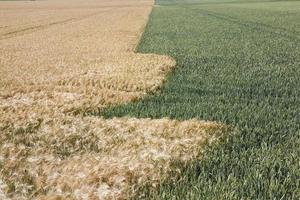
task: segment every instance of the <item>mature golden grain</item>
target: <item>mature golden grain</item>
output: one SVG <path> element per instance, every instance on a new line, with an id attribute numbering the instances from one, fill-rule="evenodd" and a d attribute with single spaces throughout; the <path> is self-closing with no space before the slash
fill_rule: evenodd
<path id="1" fill-rule="evenodd" d="M 71 112 L 77 110 L 97 109 L 111 104 L 123 103 L 140 97 L 149 91 L 157 89 L 161 84 L 165 75 L 175 63 L 172 59 L 165 56 L 136 54 L 133 52 L 152 5 L 152 1 L 70 1 L 19 2 L 1 2 L 0 9 L 4 10 L 2 18 L 4 26 L 1 30 L 0 41 L 0 74 L 2 75 L 0 83 L 1 88 L 0 95 L 1 109 L 10 110 L 14 113 L 22 107 L 27 116 L 26 108 L 35 113 L 39 111 L 46 112 L 52 112 L 56 110 Z M 21 8 L 23 3 L 25 8 Z"/>
<path id="2" fill-rule="evenodd" d="M 166 74 L 174 67 L 176 61 L 166 56 L 133 53 L 151 9 L 152 0 L 68 0 L 58 1 L 44 1 L 0 2 L 0 130 L 0 198 L 26 199 L 124 199 L 133 194 L 137 184 L 156 183 L 170 170 L 170 161 L 175 160 L 187 161 L 197 155 L 205 142 L 214 140 L 224 127 L 215 123 L 192 120 L 182 122 L 174 120 L 164 119 L 152 120 L 148 119 L 118 118 L 107 120 L 97 117 L 82 117 L 81 113 L 102 109 L 107 106 L 119 104 L 135 100 L 152 91 L 159 89 L 163 82 Z"/>
<path id="3" fill-rule="evenodd" d="M 172 160 L 186 161 L 196 156 L 207 139 L 211 141 L 215 139 L 216 133 L 220 133 L 221 127 L 216 123 L 193 120 L 181 122 L 175 120 L 163 119 L 152 120 L 150 119 L 118 118 L 107 120 L 94 117 L 66 117 L 41 122 L 37 131 L 17 133 L 13 139 L 5 134 L 0 137 L 5 143 L 0 150 L 4 161 L 3 167 L 4 181 L 15 184 L 15 193 L 24 196 L 33 189 L 38 192 L 38 197 L 47 199 L 60 194 L 65 198 L 80 199 L 87 197 L 91 199 L 122 199 L 131 195 L 134 191 L 134 185 L 150 183 L 157 183 L 170 169 L 170 164 Z"/>

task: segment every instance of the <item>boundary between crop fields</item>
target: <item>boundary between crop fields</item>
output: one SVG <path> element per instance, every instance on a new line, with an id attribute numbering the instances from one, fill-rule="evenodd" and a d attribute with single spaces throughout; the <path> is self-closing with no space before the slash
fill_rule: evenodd
<path id="1" fill-rule="evenodd" d="M 262 148 L 267 148 L 267 147 L 271 149 L 274 144 L 278 138 L 275 141 L 276 136 L 271 136 L 268 139 L 269 135 L 260 135 L 260 132 L 265 133 L 264 131 L 265 130 L 260 127 L 256 129 L 255 128 L 257 127 L 250 127 L 254 125 L 250 123 L 249 124 L 244 121 L 240 120 L 240 124 L 234 124 L 233 131 L 229 133 L 231 135 L 225 135 L 225 137 L 221 139 L 224 141 L 229 145 L 230 143 L 231 145 L 236 143 L 236 144 L 241 146 L 241 148 L 249 148 L 249 150 L 258 151 L 258 156 L 262 156 L 261 155 L 265 156 L 263 153 L 269 152 L 266 150 Z M 247 20 L 243 20 L 236 18 L 233 17 L 229 15 L 225 15 L 218 13 L 217 13 L 202 9 L 195 10 L 191 9 L 187 10 L 189 11 L 193 10 L 199 16 L 201 15 L 213 20 L 214 21 L 218 21 L 223 23 L 228 21 L 228 25 L 234 25 L 237 27 L 241 27 L 246 29 L 245 31 L 249 32 L 249 30 L 253 30 L 253 32 L 260 33 L 270 36 L 272 36 L 272 38 L 279 38 L 279 39 L 284 41 L 288 40 L 294 41 L 299 43 L 300 39 L 297 34 L 299 32 L 295 31 L 291 31 L 287 29 L 266 24 L 258 22 L 252 22 Z M 206 170 L 201 169 L 201 167 L 197 162 L 197 160 L 194 161 L 190 162 L 192 164 L 187 166 L 181 171 L 188 171 L 190 170 L 188 169 L 193 169 L 189 171 L 195 172 L 196 172 L 196 175 L 191 175 L 191 177 L 198 177 L 199 174 L 204 173 L 201 171 L 203 171 L 207 172 L 209 167 L 214 166 L 209 164 L 206 166 Z M 110 114 L 109 112 L 104 112 L 97 115 L 106 115 L 105 118 L 110 118 L 114 116 L 122 116 L 126 115 L 127 109 L 126 111 L 127 107 L 126 109 L 122 110 L 118 113 L 118 110 L 115 114 L 113 110 Z M 220 166 L 221 170 L 216 172 L 217 173 L 221 172 L 215 178 L 219 178 L 227 175 L 228 176 L 223 179 L 229 178 L 227 179 L 231 178 L 231 176 L 230 172 L 226 171 L 228 169 L 227 166 Z M 253 139 L 253 141 L 251 140 L 243 146 L 238 143 L 237 143 L 236 139 L 231 137 L 232 135 L 240 131 L 239 135 L 237 140 L 244 138 L 249 139 Z M 180 181 L 180 177 L 176 179 L 178 175 L 177 175 L 174 170 L 171 174 L 171 176 L 172 180 L 169 180 L 165 185 L 169 184 L 170 185 L 176 187 L 176 181 Z M 292 187 L 288 187 L 289 183 L 293 184 L 295 180 L 295 178 L 288 183 L 284 185 L 284 189 L 278 187 L 277 189 L 282 189 L 277 193 L 278 197 L 283 191 L 289 192 L 293 189 L 296 189 Z M 234 152 L 235 150 L 234 151 L 235 146 L 227 146 L 227 150 L 226 148 L 225 151 Z M 281 178 L 279 174 L 279 176 L 274 179 L 277 181 L 289 180 L 284 178 L 284 174 Z M 267 94 L 268 95 L 272 96 L 272 92 L 274 90 L 275 92 L 277 88 L 267 88 L 266 87 L 267 93 L 270 89 L 271 93 Z M 278 133 L 276 132 L 282 131 L 277 125 L 273 125 L 275 126 L 275 131 L 274 135 Z M 284 164 L 283 165 L 283 171 L 288 172 L 289 169 L 284 165 L 287 163 L 281 160 Z M 132 116 L 138 116 L 138 118 L 143 118 L 138 115 L 134 107 Z M 284 139 L 290 139 L 286 137 L 281 137 L 279 142 L 285 143 Z M 204 176 L 204 178 L 214 178 L 213 175 L 207 174 L 209 175 Z M 293 65 L 296 61 L 296 60 L 289 60 L 288 62 Z M 274 169 L 273 174 L 280 172 L 280 169 Z M 236 156 L 241 154 L 239 154 L 243 149 L 241 150 L 236 150 Z M 222 163 L 229 164 L 232 160 L 227 160 Z M 251 96 L 253 91 L 254 92 L 256 91 L 251 88 L 250 89 L 250 94 Z M 279 93 L 277 97 L 282 97 L 279 95 L 286 95 L 283 93 L 277 92 Z M 242 162 L 238 167 L 245 167 Z M 149 116 L 153 113 L 146 113 L 145 116 Z M 270 163 L 266 163 L 265 166 L 272 166 Z M 215 160 L 214 164 L 218 164 L 219 160 Z M 265 129 L 264 125 L 268 122 L 264 122 L 265 124 L 262 123 L 261 125 Z M 141 189 L 143 193 L 144 192 L 148 192 L 150 191 Z M 231 141 L 229 142 L 225 141 L 228 137 Z M 262 166 L 258 166 L 256 170 L 261 170 L 263 169 L 258 168 Z M 258 180 L 254 178 L 250 179 L 249 177 L 248 181 L 250 180 Z M 189 4 L 185 7 L 190 8 L 191 8 L 190 4 Z M 269 133 L 273 130 L 268 130 L 265 132 Z M 181 164 L 179 164 L 175 162 L 173 163 L 177 166 Z M 277 1 L 264 1 L 267 2 L 279 2 Z M 170 6 L 168 5 L 160 5 L 157 7 L 164 6 Z M 271 60 L 272 64 L 274 64 L 273 61 L 276 62 L 276 60 Z M 223 148 L 222 150 L 218 149 L 221 153 L 223 153 Z M 251 154 L 248 151 L 250 157 L 255 153 Z M 279 60 L 279 62 L 283 62 L 286 60 Z M 260 185 L 262 183 L 266 183 L 268 180 L 265 182 L 261 181 Z M 245 185 L 241 184 L 239 189 Z M 246 136 L 246 133 L 249 133 L 250 136 Z M 243 101 L 244 96 L 240 96 Z M 244 130 L 240 130 L 239 128 L 245 128 Z M 207 150 L 209 151 L 213 151 L 215 150 L 209 149 Z M 227 181 L 226 180 L 222 182 L 220 183 L 222 184 Z M 256 135 L 252 138 L 250 137 L 253 137 L 250 134 Z M 258 172 L 262 173 L 265 171 L 259 171 Z M 252 183 L 249 183 L 249 184 L 251 188 Z M 177 6 L 181 4 L 177 4 L 173 6 Z M 141 101 L 144 99 L 140 99 L 137 101 Z M 260 113 L 260 114 L 264 115 L 266 113 Z M 266 118 L 263 120 L 267 120 L 270 118 Z M 219 180 L 211 180 L 216 182 Z M 257 95 L 261 95 L 259 92 L 258 94 L 254 94 Z M 252 162 L 253 162 L 257 161 L 253 159 Z M 173 174 L 176 178 L 173 179 Z M 166 191 L 167 193 L 169 188 L 167 188 Z M 281 197 L 283 198 L 287 196 L 280 196 Z M 235 3 L 241 3 L 239 2 L 232 2 Z M 269 64 L 267 59 L 266 63 Z M 147 25 L 148 27 L 149 23 L 148 21 Z M 154 116 L 153 118 L 159 118 Z M 246 118 L 242 120 L 247 120 L 247 118 Z M 273 154 L 276 155 L 281 154 L 279 153 L 277 154 Z M 252 163 L 249 161 L 245 161 L 250 163 Z M 239 175 L 237 176 L 241 177 L 243 176 Z M 251 104 L 250 100 L 248 103 Z M 116 107 L 120 107 L 120 106 L 113 106 Z M 196 5 L 201 5 L 200 3 Z M 201 11 L 202 12 L 198 12 L 196 11 Z M 242 88 L 237 88 L 240 89 L 244 89 Z M 244 136 L 245 137 L 240 137 L 240 136 Z M 248 147 L 251 146 L 251 149 Z M 224 155 L 222 154 L 217 154 L 220 155 Z M 237 159 L 240 157 L 236 157 Z M 256 188 L 252 188 L 250 189 L 254 189 Z M 149 99 L 149 96 L 145 96 L 148 97 Z M 154 111 L 156 111 L 155 108 Z M 193 187 L 192 184 L 191 187 Z M 109 107 L 108 110 L 110 109 Z M 139 109 L 138 112 L 139 114 Z M 250 145 L 248 146 L 245 145 Z"/>

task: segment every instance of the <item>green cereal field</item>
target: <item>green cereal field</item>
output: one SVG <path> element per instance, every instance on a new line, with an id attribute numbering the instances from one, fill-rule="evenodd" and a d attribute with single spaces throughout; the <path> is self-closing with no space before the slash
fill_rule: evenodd
<path id="1" fill-rule="evenodd" d="M 142 39 L 136 51 L 144 53 L 154 53 L 168 55 L 176 59 L 177 63 L 176 69 L 169 76 L 161 91 L 136 102 L 110 108 L 94 115 L 103 115 L 108 118 L 116 116 L 129 116 L 142 118 L 146 117 L 155 118 L 169 117 L 173 119 L 184 120 L 195 118 L 220 122 L 230 125 L 232 128 L 218 145 L 207 146 L 201 158 L 193 160 L 186 165 L 174 162 L 174 169 L 180 167 L 181 173 L 171 173 L 169 178 L 161 182 L 157 188 L 145 187 L 141 188 L 137 199 L 245 199 L 300 199 L 300 63 L 300 1 L 202 0 L 157 0 Z"/>

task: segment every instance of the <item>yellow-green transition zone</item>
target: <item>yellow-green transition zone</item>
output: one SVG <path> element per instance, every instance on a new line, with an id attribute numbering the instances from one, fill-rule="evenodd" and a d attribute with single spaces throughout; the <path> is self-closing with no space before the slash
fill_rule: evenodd
<path id="1" fill-rule="evenodd" d="M 223 133 L 224 125 L 195 119 L 183 121 L 166 119 L 140 119 L 127 117 L 108 119 L 97 116 L 86 116 L 100 111 L 107 107 L 118 105 L 134 101 L 160 89 L 168 74 L 174 69 L 176 62 L 171 57 L 154 54 L 142 54 L 134 52 L 147 21 L 154 2 L 150 0 L 143 1 L 135 0 L 107 0 L 103 1 L 91 0 L 51 0 L 47 1 L 0 1 L 0 75 L 0 199 L 122 199 L 131 197 L 138 187 L 148 184 L 155 185 L 166 176 L 171 169 L 171 164 L 174 160 L 185 162 L 197 157 L 205 144 L 213 142 Z"/>
<path id="2" fill-rule="evenodd" d="M 176 59 L 177 65 L 175 72 L 170 75 L 160 93 L 137 102 L 109 109 L 101 113 L 107 117 L 128 115 L 143 118 L 147 117 L 158 118 L 169 116 L 174 119 L 186 120 L 194 117 L 207 120 L 220 121 L 236 128 L 223 140 L 221 145 L 207 148 L 201 159 L 189 163 L 188 167 L 182 167 L 182 173 L 163 182 L 157 190 L 145 189 L 141 191 L 145 199 L 300 199 L 300 84 L 299 80 L 300 72 L 300 1 L 257 1 L 239 0 L 235 1 L 217 0 L 158 0 L 139 46 L 138 52 L 168 55 Z"/>

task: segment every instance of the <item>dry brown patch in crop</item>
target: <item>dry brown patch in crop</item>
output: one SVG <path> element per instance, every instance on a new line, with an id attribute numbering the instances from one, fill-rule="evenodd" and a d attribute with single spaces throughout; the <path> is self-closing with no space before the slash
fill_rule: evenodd
<path id="1" fill-rule="evenodd" d="M 136 54 L 134 50 L 151 9 L 153 1 L 123 0 L 67 0 L 61 1 L 52 0 L 48 1 L 0 2 L 0 119 L 0 199 L 10 198 L 15 199 L 49 199 L 53 198 L 74 199 L 122 199 L 128 197 L 134 193 L 135 186 L 148 183 L 157 183 L 170 169 L 170 161 L 175 160 L 186 161 L 196 156 L 204 143 L 215 139 L 224 126 L 215 123 L 192 120 L 183 122 L 167 119 L 149 120 L 151 119 L 117 118 L 107 120 L 95 117 L 82 117 L 80 114 L 135 100 L 152 91 L 159 89 L 163 82 L 166 74 L 174 67 L 175 61 L 169 57 L 151 54 Z"/>

